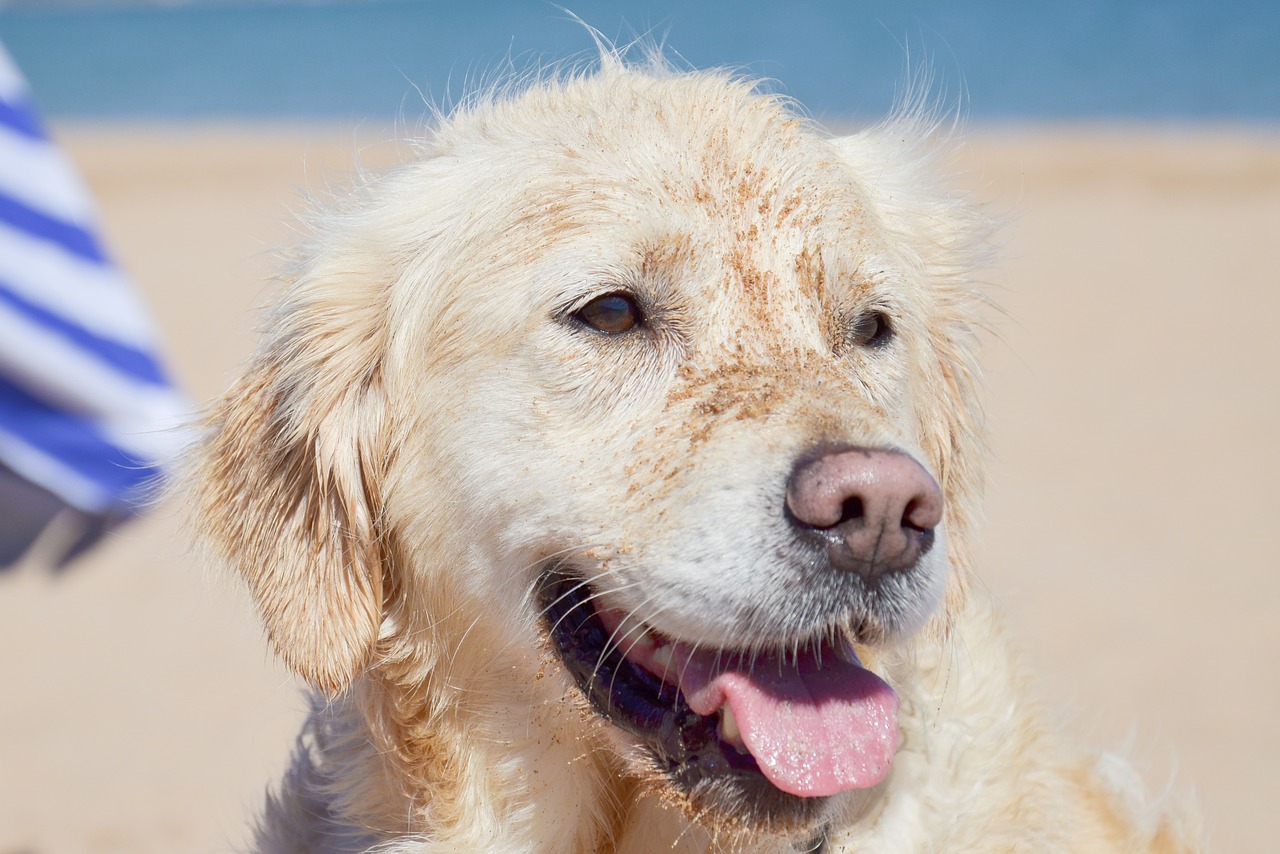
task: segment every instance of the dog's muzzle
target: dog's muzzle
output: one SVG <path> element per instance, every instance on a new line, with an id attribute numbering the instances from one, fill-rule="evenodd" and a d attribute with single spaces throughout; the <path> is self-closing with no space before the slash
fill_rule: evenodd
<path id="1" fill-rule="evenodd" d="M 829 590 L 838 618 L 802 638 L 763 644 L 744 627 L 740 648 L 710 649 L 683 642 L 606 605 L 570 562 L 554 563 L 541 575 L 536 592 L 549 637 L 564 666 L 597 713 L 644 745 L 656 766 L 695 802 L 755 820 L 795 827 L 819 820 L 824 799 L 841 792 L 874 787 L 888 774 L 898 745 L 897 698 L 890 686 L 860 663 L 846 632 L 862 601 L 837 603 L 910 569 L 930 550 L 942 513 L 942 496 L 933 478 L 909 456 L 893 450 L 825 449 L 801 458 L 788 481 L 784 512 L 804 550 L 819 557 L 815 583 Z"/>

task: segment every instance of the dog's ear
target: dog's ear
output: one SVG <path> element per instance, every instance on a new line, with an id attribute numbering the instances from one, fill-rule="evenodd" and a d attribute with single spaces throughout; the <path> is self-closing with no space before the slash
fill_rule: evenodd
<path id="1" fill-rule="evenodd" d="M 972 564 L 971 526 L 981 494 L 984 446 L 975 352 L 985 300 L 976 281 L 989 263 L 992 223 L 952 184 L 946 170 L 936 162 L 948 147 L 936 141 L 935 127 L 926 109 L 906 109 L 893 119 L 852 136 L 833 140 L 904 264 L 911 268 L 921 287 L 922 304 L 927 306 L 921 332 L 928 339 L 919 373 L 924 385 L 916 391 L 921 445 L 944 490 L 950 557 L 957 570 L 948 585 L 948 611 L 953 614 L 963 598 Z"/>
<path id="2" fill-rule="evenodd" d="M 282 303 L 269 318 L 266 340 L 243 378 L 217 404 L 209 423 L 210 431 L 195 468 L 195 501 L 200 534 L 246 581 L 274 647 L 288 665 L 317 688 L 331 695 L 340 692 L 370 662 L 382 623 L 386 562 L 380 491 L 388 452 L 385 434 L 386 403 L 382 380 L 384 300 L 373 285 L 353 267 L 328 269 L 315 262 L 291 286 Z"/>

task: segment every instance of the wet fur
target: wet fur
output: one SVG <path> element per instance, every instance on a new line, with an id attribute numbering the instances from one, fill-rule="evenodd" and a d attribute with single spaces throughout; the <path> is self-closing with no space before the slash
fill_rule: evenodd
<path id="1" fill-rule="evenodd" d="M 318 219 L 249 370 L 218 404 L 194 483 L 203 538 L 247 581 L 275 650 L 316 691 L 293 769 L 269 801 L 255 841 L 258 851 L 535 852 L 785 852 L 820 837 L 830 852 L 1187 852 L 1199 850 L 1194 817 L 1153 808 L 1123 761 L 1079 748 L 1055 732 L 985 595 L 970 586 L 972 533 L 983 467 L 973 350 L 987 224 L 935 174 L 927 123 L 916 110 L 848 138 L 829 138 L 778 99 L 724 73 L 679 73 L 605 57 L 601 69 L 492 92 L 443 118 L 415 161 L 365 183 L 349 200 Z M 869 613 L 858 637 L 862 658 L 900 693 L 902 745 L 889 778 L 876 789 L 833 798 L 819 827 L 767 826 L 705 807 L 716 798 L 681 795 L 587 707 L 548 651 L 531 597 L 538 567 L 566 555 L 585 564 L 613 602 L 709 644 L 736 636 L 735 607 L 753 634 L 781 638 L 811 629 L 788 584 L 769 582 L 767 544 L 790 459 L 822 440 L 906 448 L 935 475 L 947 499 L 940 605 L 927 614 L 909 596 Z M 603 284 L 639 288 L 655 308 L 653 336 L 605 341 L 582 336 L 565 317 L 566 307 Z M 893 313 L 896 349 L 882 357 L 844 344 L 847 321 L 871 299 Z M 764 533 L 724 539 L 712 514 Z M 714 586 L 735 571 L 740 600 Z M 711 614 L 680 603 L 723 597 Z"/>

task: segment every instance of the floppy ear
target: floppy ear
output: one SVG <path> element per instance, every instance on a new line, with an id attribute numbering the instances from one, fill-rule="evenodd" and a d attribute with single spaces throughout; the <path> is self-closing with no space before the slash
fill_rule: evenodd
<path id="1" fill-rule="evenodd" d="M 386 461 L 386 404 L 382 378 L 384 300 L 367 279 L 350 268 L 330 272 L 315 265 L 294 283 L 269 320 L 268 337 L 245 375 L 217 404 L 194 475 L 199 532 L 246 580 L 273 645 L 287 664 L 314 686 L 332 695 L 344 689 L 371 659 L 382 619 L 385 564 L 380 492 Z"/>
<path id="2" fill-rule="evenodd" d="M 895 118 L 857 134 L 833 141 L 869 199 L 897 252 L 922 281 L 927 345 L 921 371 L 922 387 L 917 390 L 918 429 L 923 450 L 937 475 L 945 496 L 949 551 L 956 570 L 948 584 L 948 612 L 954 614 L 963 599 L 972 566 L 972 527 L 982 487 L 984 445 L 975 353 L 980 311 L 986 304 L 976 281 L 988 262 L 992 223 L 950 185 L 945 170 L 936 168 L 935 128 L 926 111 L 910 107 Z"/>

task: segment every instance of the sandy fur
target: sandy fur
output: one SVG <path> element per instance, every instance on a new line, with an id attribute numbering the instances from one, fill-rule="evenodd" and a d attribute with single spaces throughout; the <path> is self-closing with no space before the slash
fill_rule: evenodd
<path id="1" fill-rule="evenodd" d="M 947 502 L 935 609 L 910 599 L 860 653 L 900 694 L 902 745 L 890 776 L 875 789 L 834 797 L 825 833 L 828 851 L 1200 851 L 1194 814 L 1152 806 L 1122 761 L 1078 748 L 1057 733 L 980 587 L 971 588 L 973 527 L 982 483 L 981 421 L 973 356 L 987 225 L 935 175 L 926 123 L 913 111 L 852 137 L 832 139 L 750 84 L 719 73 L 677 73 L 606 58 L 601 69 L 482 97 L 441 122 L 415 161 L 375 179 L 316 223 L 252 366 L 217 406 L 195 483 L 203 536 L 247 580 L 274 648 L 317 692 L 294 768 L 269 803 L 257 836 L 259 851 L 547 852 L 792 851 L 814 833 L 767 833 L 747 819 L 722 820 L 674 795 L 631 745 L 591 712 L 546 646 L 530 596 L 539 566 L 564 555 L 589 564 L 609 601 L 676 635 L 715 646 L 748 634 L 801 632 L 802 603 L 766 560 L 790 459 L 818 442 L 904 448 L 934 473 Z M 620 286 L 642 292 L 655 308 L 654 335 L 607 342 L 571 330 L 565 308 Z M 850 316 L 874 304 L 894 318 L 895 345 L 879 355 L 843 343 Z"/>

